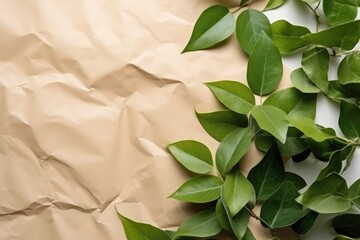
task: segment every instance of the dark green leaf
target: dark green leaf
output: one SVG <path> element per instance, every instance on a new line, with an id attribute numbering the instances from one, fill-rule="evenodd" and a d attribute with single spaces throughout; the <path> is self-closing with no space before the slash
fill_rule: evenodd
<path id="1" fill-rule="evenodd" d="M 357 95 L 359 91 L 357 91 L 356 87 L 355 87 L 351 85 L 355 85 L 355 83 L 353 84 L 349 83 L 351 84 L 342 85 L 338 80 L 332 80 L 334 81 L 329 81 L 329 85 L 327 90 L 325 93 L 329 98 L 337 102 L 345 101 L 350 103 L 354 103 L 356 102 L 352 99 L 351 98 L 352 94 L 351 93 L 352 91 L 356 92 L 356 96 Z"/>
<path id="2" fill-rule="evenodd" d="M 274 193 L 284 180 L 285 174 L 284 167 L 281 156 L 276 146 L 272 146 L 268 151 L 260 162 L 254 167 L 250 171 L 248 175 L 248 179 L 252 184 L 254 188 L 257 195 L 257 200 L 262 201 L 266 199 Z"/>
<path id="3" fill-rule="evenodd" d="M 296 162 L 301 162 L 307 159 L 310 154 L 311 154 L 311 150 L 310 149 L 306 149 L 306 150 L 298 154 L 292 156 L 293 161 Z"/>
<path id="4" fill-rule="evenodd" d="M 235 26 L 235 19 L 227 7 L 220 5 L 214 5 L 205 10 L 200 16 L 196 22 L 191 36 L 189 41 L 183 52 L 195 51 L 197 50 L 206 49 L 213 46 L 218 43 L 226 39 L 234 32 Z"/>
<path id="5" fill-rule="evenodd" d="M 249 228 L 247 228 L 246 232 L 243 238 L 241 239 L 244 240 L 256 240 L 254 236 Z"/>
<path id="6" fill-rule="evenodd" d="M 358 6 L 359 8 L 360 4 L 360 0 L 336 0 L 337 2 L 348 5 L 353 6 Z"/>
<path id="7" fill-rule="evenodd" d="M 360 135 L 360 126 L 359 122 L 360 118 L 360 107 L 353 104 L 348 103 L 344 101 L 342 101 L 340 106 L 340 110 L 339 125 L 340 128 L 346 137 L 353 139 L 359 139 Z"/>
<path id="8" fill-rule="evenodd" d="M 185 168 L 193 172 L 201 174 L 205 174 L 211 171 L 213 167 L 213 162 L 211 153 L 209 149 L 203 144 L 199 142 L 191 140 L 186 140 L 182 141 L 176 142 L 166 146 L 178 162 L 182 164 Z"/>
<path id="9" fill-rule="evenodd" d="M 239 43 L 242 49 L 249 55 L 252 51 L 260 35 L 261 31 L 264 31 L 267 35 L 271 37 L 271 26 L 269 21 L 265 15 L 261 12 L 253 9 L 247 9 L 240 14 L 237 19 L 236 26 L 236 36 Z"/>
<path id="10" fill-rule="evenodd" d="M 274 138 L 271 134 L 264 131 L 262 131 L 256 135 L 255 144 L 257 149 L 263 152 L 267 152 L 270 147 L 277 144 L 276 138 Z"/>
<path id="11" fill-rule="evenodd" d="M 239 82 L 233 81 L 220 81 L 216 82 L 206 83 L 206 84 L 211 90 L 220 102 L 228 108 L 233 111 L 242 114 L 247 114 L 251 110 L 255 103 L 255 99 L 253 94 L 249 88 L 243 84 Z"/>
<path id="12" fill-rule="evenodd" d="M 250 148 L 251 140 L 251 128 L 241 128 L 235 130 L 226 136 L 220 144 L 217 150 L 216 155 L 216 165 L 221 175 L 224 176 L 236 165 Z"/>
<path id="13" fill-rule="evenodd" d="M 305 180 L 300 176 L 294 173 L 290 172 L 285 172 L 285 181 L 289 181 L 293 183 L 295 187 L 299 190 L 307 186 L 307 184 Z"/>
<path id="14" fill-rule="evenodd" d="M 280 186 L 273 195 L 270 196 L 263 204 L 261 210 L 260 217 L 269 227 L 274 228 L 279 228 L 289 226 L 294 223 L 302 217 L 302 205 L 295 201 L 295 198 L 299 196 L 298 190 L 297 189 L 292 182 L 284 181 Z"/>
<path id="15" fill-rule="evenodd" d="M 357 52 L 350 54 L 345 57 L 340 64 L 338 70 L 338 78 L 340 83 L 343 84 L 356 83 L 360 83 L 360 67 L 359 69 L 360 63 L 360 52 Z"/>
<path id="16" fill-rule="evenodd" d="M 360 179 L 359 179 L 351 185 L 349 189 L 349 195 L 353 203 L 357 205 L 358 208 L 360 208 Z"/>
<path id="17" fill-rule="evenodd" d="M 175 192 L 169 197 L 184 201 L 196 203 L 201 203 L 210 202 L 215 200 L 219 198 L 221 189 L 223 183 L 221 179 L 215 176 L 207 175 L 203 175 L 205 176 L 200 176 L 193 178 L 186 182 Z"/>
<path id="18" fill-rule="evenodd" d="M 286 3 L 286 0 L 269 0 L 263 11 L 265 11 L 278 8 L 279 7 Z"/>
<path id="19" fill-rule="evenodd" d="M 351 205 L 348 188 L 345 180 L 338 174 L 332 173 L 325 178 L 321 180 L 314 182 L 301 196 L 297 198 L 297 201 L 306 207 L 314 211 L 325 214 L 344 212 L 348 210 Z"/>
<path id="20" fill-rule="evenodd" d="M 232 131 L 236 129 L 241 128 L 247 127 L 248 123 L 248 120 L 246 115 L 236 113 L 231 111 L 226 110 L 224 111 L 220 111 L 208 113 L 200 113 L 196 112 L 196 115 L 200 123 L 207 133 L 215 139 L 219 141 L 223 140 L 224 137 Z"/>
<path id="21" fill-rule="evenodd" d="M 202 237 L 209 237 L 217 235 L 221 230 L 222 229 L 216 217 L 216 214 L 214 209 L 207 209 L 191 217 L 181 224 L 178 230 L 177 231 L 176 236 Z"/>
<path id="22" fill-rule="evenodd" d="M 216 216 L 218 221 L 222 228 L 228 231 L 230 231 L 231 228 L 228 216 L 226 210 L 222 201 L 221 198 L 219 198 L 216 205 Z"/>
<path id="23" fill-rule="evenodd" d="M 345 236 L 356 238 L 360 238 L 360 215 L 356 214 L 344 214 L 338 216 L 333 219 L 332 224 L 333 227 L 338 234 L 347 235 Z"/>
<path id="24" fill-rule="evenodd" d="M 298 68 L 292 72 L 290 76 L 292 84 L 294 85 L 294 87 L 304 93 L 317 93 L 321 90 L 319 88 L 315 86 L 307 76 L 303 69 L 302 68 Z"/>
<path id="25" fill-rule="evenodd" d="M 274 43 L 278 48 L 281 54 L 288 54 L 293 52 L 299 49 L 307 46 L 308 44 L 305 40 L 301 38 L 303 36 L 310 33 L 310 32 L 311 31 L 304 27 L 300 26 L 293 25 L 290 23 L 284 20 L 280 20 L 271 24 L 272 34 L 272 38 Z"/>
<path id="26" fill-rule="evenodd" d="M 254 48 L 250 55 L 248 62 L 247 69 L 247 81 L 250 88 L 254 93 L 261 96 L 266 95 L 274 91 L 277 87 L 281 80 L 283 72 L 283 67 L 280 52 L 266 33 L 262 31 L 259 36 Z"/>
<path id="27" fill-rule="evenodd" d="M 310 211 L 307 215 L 297 221 L 296 223 L 292 225 L 293 230 L 297 233 L 300 234 L 304 234 L 311 230 L 319 214 L 318 213 L 314 211 Z"/>
<path id="28" fill-rule="evenodd" d="M 137 222 L 131 220 L 119 214 L 119 217 L 122 223 L 124 228 L 125 234 L 128 240 L 171 240 L 167 233 L 166 233 L 162 230 L 155 227 L 151 225 Z"/>
<path id="29" fill-rule="evenodd" d="M 352 6 L 343 4 L 335 0 L 323 0 L 323 9 L 324 13 L 328 20 L 331 26 L 332 25 L 336 25 L 352 21 L 356 18 L 357 14 L 357 7 Z"/>
<path id="30" fill-rule="evenodd" d="M 358 20 L 334 26 L 324 30 L 317 33 L 308 34 L 302 37 L 310 43 L 315 45 L 319 45 L 331 48 L 335 47 L 346 50 L 351 50 L 358 43 L 360 36 L 360 20 Z"/>

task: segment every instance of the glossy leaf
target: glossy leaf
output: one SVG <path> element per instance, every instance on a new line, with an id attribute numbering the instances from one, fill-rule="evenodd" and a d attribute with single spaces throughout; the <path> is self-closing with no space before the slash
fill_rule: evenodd
<path id="1" fill-rule="evenodd" d="M 284 180 L 285 174 L 284 167 L 281 156 L 276 146 L 272 146 L 257 165 L 251 169 L 248 175 L 248 179 L 252 184 L 254 188 L 257 195 L 257 200 L 262 201 L 266 199 L 274 193 Z"/>
<path id="2" fill-rule="evenodd" d="M 360 179 L 359 179 L 356 181 L 350 186 L 349 191 L 349 195 L 353 203 L 357 205 L 358 208 L 360 208 Z"/>
<path id="3" fill-rule="evenodd" d="M 240 114 L 247 114 L 251 110 L 255 103 L 255 98 L 253 94 L 249 88 L 243 84 L 239 82 L 233 81 L 220 81 L 216 82 L 206 83 L 206 84 L 211 90 L 220 102 L 224 105 L 231 110 Z"/>
<path id="4" fill-rule="evenodd" d="M 203 144 L 199 142 L 191 140 L 186 140 L 182 141 L 176 142 L 166 146 L 178 162 L 182 164 L 185 168 L 193 172 L 201 174 L 205 174 L 211 171 L 213 167 L 213 162 L 211 153 L 209 149 Z"/>
<path id="5" fill-rule="evenodd" d="M 261 12 L 257 10 L 253 9 L 247 9 L 240 14 L 237 19 L 236 24 L 236 36 L 239 43 L 242 49 L 249 55 L 252 51 L 259 37 L 261 32 L 264 31 L 267 35 L 271 37 L 271 26 L 269 21 L 265 15 Z"/>
<path id="6" fill-rule="evenodd" d="M 221 198 L 219 198 L 216 204 L 216 216 L 218 221 L 222 228 L 230 232 L 231 228 L 228 216 L 226 210 L 222 201 Z"/>
<path id="7" fill-rule="evenodd" d="M 360 52 L 357 52 L 350 54 L 345 57 L 340 64 L 338 70 L 338 78 L 340 83 L 343 84 L 356 83 L 360 83 L 360 67 L 359 69 L 360 63 Z"/>
<path id="8" fill-rule="evenodd" d="M 281 6 L 286 3 L 286 0 L 269 0 L 263 11 L 265 11 L 275 9 Z"/>
<path id="9" fill-rule="evenodd" d="M 335 0 L 323 0 L 323 10 L 326 17 L 330 25 L 336 25 L 352 21 L 356 18 L 357 14 L 357 7 L 356 7 L 349 5 L 343 4 Z"/>
<path id="10" fill-rule="evenodd" d="M 223 185 L 223 181 L 219 178 L 215 176 L 207 175 L 199 176 L 191 179 L 186 182 L 176 191 L 169 197 L 184 201 L 196 203 L 201 203 L 210 202 L 215 200 L 219 198 L 222 185 Z"/>
<path id="11" fill-rule="evenodd" d="M 227 7 L 220 5 L 214 5 L 205 10 L 200 16 L 196 22 L 190 39 L 183 52 L 195 51 L 197 50 L 206 49 L 215 45 L 221 42 L 229 37 L 234 32 L 235 26 L 235 19 Z"/>
<path id="12" fill-rule="evenodd" d="M 306 41 L 300 37 L 310 33 L 310 30 L 304 27 L 300 26 L 293 25 L 285 20 L 280 20 L 271 24 L 272 34 L 272 38 L 274 43 L 279 50 L 281 54 L 289 54 L 295 51 L 308 45 L 307 41 Z"/>
<path id="13" fill-rule="evenodd" d="M 304 218 L 299 219 L 296 223 L 292 225 L 293 230 L 297 233 L 300 234 L 304 234 L 310 231 L 314 224 L 319 214 L 318 213 L 314 211 L 310 211 L 310 212 L 303 217 Z"/>
<path id="14" fill-rule="evenodd" d="M 297 198 L 297 201 L 306 207 L 314 211 L 325 214 L 345 212 L 349 209 L 351 205 L 348 188 L 345 180 L 338 174 L 332 173 L 325 178 L 321 180 L 314 182 L 301 196 Z"/>
<path id="15" fill-rule="evenodd" d="M 315 45 L 319 45 L 331 48 L 335 47 L 346 50 L 350 50 L 355 47 L 359 40 L 360 36 L 360 20 L 355 20 L 357 21 L 353 21 L 346 23 L 337 25 L 316 33 L 308 34 L 303 37 L 308 42 Z"/>
<path id="16" fill-rule="evenodd" d="M 285 172 L 285 179 L 283 180 L 287 181 L 292 182 L 297 189 L 299 190 L 307 186 L 307 184 L 305 180 L 300 176 L 294 173 L 290 172 Z"/>
<path id="17" fill-rule="evenodd" d="M 279 51 L 267 34 L 263 30 L 259 36 L 254 48 L 250 55 L 248 62 L 247 69 L 247 81 L 250 88 L 254 93 L 261 96 L 266 95 L 274 91 L 277 87 L 281 80 L 283 72 L 283 68 L 281 56 Z"/>
<path id="18" fill-rule="evenodd" d="M 280 186 L 273 195 L 270 196 L 263 204 L 261 209 L 260 218 L 271 228 L 279 228 L 289 226 L 294 223 L 302 217 L 302 205 L 295 201 L 295 200 L 299 195 L 297 188 L 293 184 L 292 182 L 284 181 Z"/>
<path id="19" fill-rule="evenodd" d="M 291 81 L 295 88 L 296 88 L 302 92 L 305 93 L 316 93 L 320 92 L 320 89 L 314 85 L 308 77 L 302 68 L 298 68 L 291 73 L 290 77 Z"/>
<path id="20" fill-rule="evenodd" d="M 119 217 L 122 223 L 124 228 L 125 234 L 128 240 L 171 240 L 171 239 L 166 232 L 151 225 L 142 223 L 136 222 L 119 214 Z"/>
<path id="21" fill-rule="evenodd" d="M 216 165 L 218 170 L 222 176 L 225 176 L 241 159 L 250 148 L 251 140 L 251 128 L 242 128 L 241 129 L 237 129 L 232 132 L 226 136 L 220 144 L 217 150 L 216 155 Z"/>
<path id="22" fill-rule="evenodd" d="M 336 0 L 337 2 L 348 5 L 353 6 L 358 6 L 359 8 L 360 4 L 360 0 Z"/>
<path id="23" fill-rule="evenodd" d="M 200 123 L 207 133 L 215 139 L 219 141 L 223 140 L 224 137 L 232 131 L 236 129 L 241 128 L 247 127 L 248 123 L 248 120 L 246 115 L 236 113 L 228 110 L 223 110 L 225 111 L 220 111 L 208 113 L 200 113 L 196 112 L 196 115 Z"/>
<path id="24" fill-rule="evenodd" d="M 340 107 L 339 127 L 345 135 L 347 137 L 352 139 L 356 139 L 360 138 L 360 126 L 359 122 L 360 118 L 360 107 L 353 104 L 347 103 L 349 102 L 342 101 Z"/>
<path id="25" fill-rule="evenodd" d="M 270 133 L 275 137 L 282 143 L 285 143 L 287 134 L 288 127 L 288 123 L 286 120 L 286 113 L 280 109 L 269 105 L 262 105 L 260 106 L 255 106 L 251 111 L 251 115 L 253 116 L 260 128 Z"/>
<path id="26" fill-rule="evenodd" d="M 345 235 L 349 237 L 356 238 L 360 238 L 360 230 L 359 232 L 360 226 L 360 215 L 358 214 L 343 214 L 334 218 L 332 222 L 332 225 L 336 232 L 339 234 Z"/>
<path id="27" fill-rule="evenodd" d="M 176 233 L 176 236 L 202 237 L 209 237 L 217 235 L 221 230 L 222 229 L 216 217 L 216 214 L 214 209 L 207 209 L 191 217 L 183 222 L 179 227 Z"/>

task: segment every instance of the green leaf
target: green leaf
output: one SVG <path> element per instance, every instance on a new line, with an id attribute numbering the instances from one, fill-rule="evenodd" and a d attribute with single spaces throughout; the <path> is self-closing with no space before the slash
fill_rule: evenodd
<path id="1" fill-rule="evenodd" d="M 317 180 L 320 180 L 326 178 L 329 174 L 334 173 L 340 174 L 342 169 L 342 162 L 341 153 L 340 151 L 336 151 L 334 152 L 333 152 L 328 163 L 320 172 L 317 178 Z"/>
<path id="2" fill-rule="evenodd" d="M 338 78 L 340 83 L 343 84 L 356 83 L 360 83 L 360 67 L 359 69 L 360 63 L 360 52 L 356 52 L 346 56 L 341 62 L 338 69 Z"/>
<path id="3" fill-rule="evenodd" d="M 220 5 L 215 5 L 206 9 L 200 16 L 196 22 L 193 30 L 192 34 L 188 43 L 183 51 L 184 52 L 194 51 L 209 48 L 221 42 L 229 37 L 234 32 L 235 26 L 235 19 L 227 7 Z"/>
<path id="4" fill-rule="evenodd" d="M 280 20 L 271 24 L 272 34 L 272 38 L 274 43 L 278 48 L 281 54 L 289 54 L 295 51 L 308 45 L 307 41 L 306 41 L 300 37 L 310 33 L 310 30 L 304 27 L 300 26 L 293 25 L 285 20 Z"/>
<path id="5" fill-rule="evenodd" d="M 220 144 L 217 150 L 216 155 L 216 165 L 221 175 L 224 176 L 236 165 L 245 154 L 249 150 L 251 142 L 251 128 L 240 128 L 242 129 L 237 129 L 232 132 L 226 136 Z"/>
<path id="6" fill-rule="evenodd" d="M 251 199 L 254 193 L 254 190 L 250 182 L 238 171 L 234 171 L 227 175 L 223 188 L 224 196 L 224 204 L 228 207 L 229 211 L 231 217 L 234 217 Z"/>
<path id="7" fill-rule="evenodd" d="M 193 172 L 201 174 L 205 174 L 211 171 L 213 167 L 213 162 L 211 153 L 209 149 L 203 144 L 199 142 L 191 140 L 185 140 L 169 144 L 167 147 L 172 154 L 178 162 L 182 164 L 185 168 Z"/>
<path id="8" fill-rule="evenodd" d="M 286 0 L 269 0 L 263 11 L 265 11 L 275 9 L 285 4 L 286 2 Z"/>
<path id="9" fill-rule="evenodd" d="M 303 134 L 302 132 L 297 129 L 293 127 L 289 127 L 289 129 L 287 135 L 286 142 L 283 144 L 278 141 L 277 140 L 277 145 L 279 149 L 282 156 L 292 156 L 301 153 L 307 149 L 308 147 L 307 143 L 306 143 L 305 139 L 302 138 Z"/>
<path id="10" fill-rule="evenodd" d="M 289 226 L 294 223 L 302 217 L 302 205 L 295 201 L 295 198 L 299 196 L 298 190 L 297 189 L 292 182 L 284 181 L 280 186 L 273 195 L 270 196 L 263 204 L 261 210 L 260 217 L 269 227 L 274 228 L 279 228 Z"/>
<path id="11" fill-rule="evenodd" d="M 320 89 L 324 92 L 327 90 L 328 86 L 328 74 L 329 68 L 330 56 L 326 49 L 322 48 L 313 48 L 303 52 L 302 60 L 301 62 L 303 69 L 305 73 L 312 82 Z"/>
<path id="12" fill-rule="evenodd" d="M 227 110 L 224 111 L 220 111 L 208 113 L 200 113 L 196 112 L 196 115 L 200 123 L 207 133 L 215 139 L 219 141 L 223 140 L 224 137 L 235 129 L 247 127 L 248 123 L 247 115 L 240 114 Z"/>
<path id="13" fill-rule="evenodd" d="M 243 238 L 241 239 L 244 240 L 256 240 L 256 239 L 249 228 L 247 228 L 246 232 Z"/>
<path id="14" fill-rule="evenodd" d="M 125 234 L 128 240 L 171 240 L 167 233 L 166 233 L 162 230 L 155 227 L 151 225 L 137 222 L 131 220 L 119 214 L 119 217 L 122 223 L 124 228 Z"/>
<path id="15" fill-rule="evenodd" d="M 295 88 L 296 88 L 302 92 L 305 93 L 316 93 L 320 92 L 320 89 L 313 84 L 306 74 L 302 68 L 295 69 L 297 70 L 292 71 L 291 76 L 290 74 L 291 81 Z"/>
<path id="16" fill-rule="evenodd" d="M 353 91 L 357 94 L 359 91 L 358 92 L 356 88 L 357 87 L 351 86 L 356 84 L 354 83 L 355 84 L 348 83 L 350 84 L 343 85 L 337 80 L 332 80 L 334 81 L 329 81 L 329 85 L 327 90 L 325 93 L 329 98 L 339 103 L 342 101 L 345 101 L 350 103 L 354 103 L 356 102 L 352 99 L 351 98 L 351 91 Z"/>
<path id="17" fill-rule="evenodd" d="M 286 113 L 280 109 L 277 108 L 269 105 L 264 105 L 260 106 L 255 106 L 251 111 L 251 115 L 253 116 L 260 128 L 270 133 L 275 137 L 282 143 L 285 143 L 287 134 L 288 127 L 288 123 L 286 120 Z"/>
<path id="18" fill-rule="evenodd" d="M 335 47 L 346 50 L 350 50 L 355 47 L 359 40 L 360 36 L 360 20 L 358 20 L 334 26 L 319 32 L 305 35 L 303 38 L 310 43 L 315 45 L 319 45 L 331 48 Z"/>
<path id="19" fill-rule="evenodd" d="M 314 182 L 301 196 L 297 198 L 297 201 L 306 207 L 314 211 L 325 214 L 345 212 L 350 208 L 351 204 L 349 196 L 349 191 L 345 180 L 338 174 L 332 173 L 325 178 Z"/>
<path id="20" fill-rule="evenodd" d="M 247 69 L 247 81 L 250 88 L 254 93 L 261 96 L 266 95 L 274 91 L 277 87 L 281 80 L 283 72 L 283 68 L 281 56 L 279 51 L 267 34 L 263 30 L 259 36 L 254 48 L 250 55 L 248 62 Z"/>
<path id="21" fill-rule="evenodd" d="M 206 84 L 214 94 L 221 103 L 231 110 L 240 114 L 247 114 L 252 108 L 255 104 L 255 98 L 253 94 L 249 88 L 243 84 L 239 82 L 233 81 L 219 81 L 215 82 L 207 83 Z"/>
<path id="22" fill-rule="evenodd" d="M 360 0 L 336 0 L 337 2 L 348 5 L 353 6 L 358 6 L 359 8 L 360 4 Z"/>
<path id="23" fill-rule="evenodd" d="M 318 213 L 314 211 L 310 211 L 310 212 L 303 217 L 304 218 L 299 219 L 296 223 L 292 225 L 292 229 L 297 233 L 300 234 L 304 234 L 310 231 L 314 224 L 319 214 Z"/>
<path id="24" fill-rule="evenodd" d="M 295 187 L 299 190 L 307 186 L 307 184 L 304 179 L 300 176 L 294 173 L 290 172 L 285 172 L 285 181 L 288 181 L 293 183 Z"/>
<path id="25" fill-rule="evenodd" d="M 196 203 L 204 203 L 213 201 L 219 198 L 222 185 L 223 185 L 223 181 L 219 178 L 215 176 L 207 175 L 202 176 L 198 176 L 187 181 L 176 191 L 169 197 L 184 201 Z"/>
<path id="26" fill-rule="evenodd" d="M 286 118 L 289 122 L 291 124 L 295 127 L 301 131 L 308 137 L 318 142 L 321 142 L 327 139 L 335 138 L 336 137 L 325 132 L 318 128 L 313 119 L 307 117 L 301 116 L 303 115 L 291 114 L 293 115 L 288 115 Z"/>
<path id="27" fill-rule="evenodd" d="M 264 31 L 267 35 L 271 37 L 271 26 L 269 21 L 267 17 L 261 12 L 257 10 L 251 9 L 247 9 L 240 14 L 237 19 L 236 24 L 236 36 L 239 43 L 242 49 L 249 55 L 253 50 L 261 32 Z"/>
<path id="28" fill-rule="evenodd" d="M 231 229 L 231 228 L 228 216 L 226 210 L 222 201 L 221 198 L 219 198 L 216 204 L 216 216 L 218 221 L 222 228 L 226 230 L 226 231 L 230 231 Z"/>
<path id="29" fill-rule="evenodd" d="M 216 217 L 216 214 L 214 209 L 207 209 L 191 217 L 181 224 L 176 233 L 176 236 L 202 237 L 209 237 L 217 235 L 221 230 L 222 229 Z"/>
<path id="30" fill-rule="evenodd" d="M 353 139 L 359 139 L 360 137 L 360 126 L 359 122 L 360 116 L 360 107 L 353 104 L 347 103 L 349 102 L 342 101 L 340 106 L 340 110 L 339 125 L 340 128 L 346 137 Z"/>
<path id="31" fill-rule="evenodd" d="M 356 238 L 360 238 L 360 230 L 359 232 L 360 224 L 360 215 L 356 214 L 343 214 L 334 218 L 332 222 L 332 225 L 336 232 L 339 234 L 345 235 L 349 237 Z"/>
<path id="32" fill-rule="evenodd" d="M 360 179 L 359 179 L 356 181 L 350 186 L 349 191 L 349 195 L 353 203 L 357 205 L 358 208 L 360 208 Z"/>
<path id="33" fill-rule="evenodd" d="M 262 201 L 266 199 L 274 193 L 284 180 L 285 174 L 284 167 L 281 156 L 276 146 L 272 146 L 264 156 L 262 160 L 254 167 L 250 171 L 248 175 L 248 179 L 252 184 L 254 188 L 257 195 L 257 200 Z"/>
<path id="34" fill-rule="evenodd" d="M 336 25 L 352 21 L 356 18 L 357 14 L 357 7 L 352 6 L 343 4 L 335 0 L 323 0 L 323 9 L 324 13 L 330 24 L 331 25 Z"/>

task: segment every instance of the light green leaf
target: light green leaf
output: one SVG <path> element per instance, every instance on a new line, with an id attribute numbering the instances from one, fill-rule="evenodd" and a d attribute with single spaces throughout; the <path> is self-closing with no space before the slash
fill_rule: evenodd
<path id="1" fill-rule="evenodd" d="M 303 218 L 299 219 L 296 223 L 292 225 L 292 229 L 297 233 L 300 234 L 304 234 L 310 231 L 314 224 L 319 214 L 318 213 L 314 211 L 310 211 L 310 212 L 306 214 Z"/>
<path id="2" fill-rule="evenodd" d="M 243 84 L 239 82 L 233 81 L 219 81 L 215 82 L 207 83 L 206 84 L 214 94 L 221 103 L 231 110 L 240 114 L 247 114 L 251 110 L 255 103 L 255 98 L 253 94 L 249 88 Z"/>
<path id="3" fill-rule="evenodd" d="M 357 7 L 344 4 L 337 2 L 339 1 L 333 0 L 323 0 L 323 9 L 324 13 L 330 24 L 331 25 L 336 25 L 352 21 L 356 18 L 357 14 Z"/>
<path id="4" fill-rule="evenodd" d="M 336 0 L 337 2 L 348 5 L 353 6 L 358 6 L 359 8 L 360 4 L 360 0 Z"/>
<path id="5" fill-rule="evenodd" d="M 226 176 L 225 182 L 223 187 L 224 197 L 224 204 L 228 207 L 229 211 L 231 217 L 234 217 L 251 199 L 254 194 L 254 190 L 250 182 L 243 176 L 241 172 L 237 171 L 234 171 Z"/>
<path id="6" fill-rule="evenodd" d="M 342 101 L 340 107 L 339 126 L 342 131 L 346 137 L 353 139 L 359 139 L 360 137 L 360 126 L 359 122 L 360 118 L 360 107 L 353 104 L 347 103 L 349 102 Z"/>
<path id="7" fill-rule="evenodd" d="M 230 171 L 241 159 L 250 148 L 251 140 L 251 128 L 240 128 L 242 129 L 237 129 L 232 132 L 226 136 L 220 144 L 217 150 L 216 155 L 216 165 L 219 172 L 223 176 L 230 172 Z"/>
<path id="8" fill-rule="evenodd" d="M 319 45 L 331 48 L 335 47 L 346 50 L 350 50 L 355 47 L 359 40 L 360 36 L 360 20 L 358 20 L 334 26 L 319 32 L 305 35 L 303 38 L 310 43 L 315 45 Z"/>
<path id="9" fill-rule="evenodd" d="M 131 220 L 119 214 L 119 217 L 122 223 L 124 228 L 125 234 L 128 240 L 171 240 L 167 233 L 166 233 L 162 230 L 155 227 L 151 225 L 137 222 Z"/>
<path id="10" fill-rule="evenodd" d="M 332 220 L 332 226 L 337 233 L 340 234 L 345 235 L 349 237 L 356 238 L 360 238 L 360 230 L 359 232 L 360 224 L 360 215 L 358 214 L 343 214 L 336 217 Z"/>
<path id="11" fill-rule="evenodd" d="M 232 131 L 236 129 L 241 128 L 247 127 L 248 123 L 248 120 L 246 115 L 236 113 L 231 111 L 226 110 L 224 111 L 220 111 L 209 113 L 200 113 L 196 112 L 196 115 L 200 123 L 207 133 L 215 139 L 219 141 L 223 140 L 224 137 Z"/>
<path id="12" fill-rule="evenodd" d="M 263 11 L 265 11 L 278 8 L 279 7 L 286 3 L 286 0 L 269 0 Z"/>
<path id="13" fill-rule="evenodd" d="M 316 93 L 320 92 L 320 89 L 313 84 L 306 74 L 302 68 L 298 68 L 291 73 L 290 77 L 291 81 L 295 88 L 296 88 L 302 92 L 305 93 Z"/>
<path id="14" fill-rule="evenodd" d="M 359 209 L 360 207 L 360 179 L 359 179 L 356 181 L 350 186 L 349 191 L 349 195 L 354 204 L 356 204 Z"/>
<path id="15" fill-rule="evenodd" d="M 216 214 L 214 209 L 207 209 L 191 217 L 181 224 L 178 229 L 175 236 L 203 237 L 202 238 L 214 236 L 218 234 L 221 230 L 222 229 L 216 217 Z"/>
<path id="16" fill-rule="evenodd" d="M 169 197 L 184 201 L 196 203 L 204 203 L 213 201 L 219 198 L 222 185 L 223 185 L 223 181 L 219 178 L 215 176 L 208 175 L 200 176 L 191 179 L 186 182 L 176 191 Z"/>
<path id="17" fill-rule="evenodd" d="M 302 195 L 296 199 L 300 203 L 304 206 L 314 211 L 325 214 L 345 212 L 350 208 L 351 204 L 349 196 L 349 191 L 345 180 L 338 174 L 332 173 L 325 178 L 321 180 L 315 182 L 309 187 L 307 191 L 302 194 Z"/>
<path id="18" fill-rule="evenodd" d="M 262 105 L 260 106 L 255 106 L 251 111 L 251 115 L 253 116 L 260 128 L 270 133 L 275 137 L 282 143 L 285 143 L 287 134 L 288 127 L 288 123 L 286 120 L 286 113 L 280 109 L 269 105 Z"/>
<path id="19" fill-rule="evenodd" d="M 274 43 L 279 50 L 281 54 L 289 54 L 295 51 L 308 45 L 307 41 L 306 41 L 300 37 L 310 33 L 310 30 L 304 27 L 300 26 L 293 25 L 285 20 L 280 20 L 271 24 L 272 34 L 272 38 Z"/>
<path id="20" fill-rule="evenodd" d="M 178 162 L 182 164 L 185 168 L 193 172 L 201 174 L 205 174 L 211 171 L 213 167 L 213 162 L 211 153 L 209 149 L 203 144 L 199 142 L 191 140 L 185 140 L 169 144 L 167 147 L 172 154 Z"/>
<path id="21" fill-rule="evenodd" d="M 222 228 L 226 230 L 226 231 L 230 231 L 231 229 L 230 222 L 228 217 L 227 212 L 223 203 L 221 199 L 222 198 L 219 198 L 216 204 L 216 216 L 218 221 Z"/>
<path id="22" fill-rule="evenodd" d="M 229 37 L 234 32 L 235 26 L 235 19 L 227 7 L 220 5 L 214 5 L 205 10 L 200 16 L 196 22 L 190 39 L 183 52 L 195 51 L 197 50 L 206 49 L 215 45 L 221 42 Z"/>
<path id="23" fill-rule="evenodd" d="M 274 193 L 284 180 L 285 174 L 284 167 L 281 156 L 276 146 L 272 146 L 264 156 L 262 160 L 254 167 L 250 171 L 248 175 L 248 179 L 252 184 L 254 188 L 257 195 L 257 200 L 262 201 L 266 199 Z"/>
<path id="24" fill-rule="evenodd" d="M 302 217 L 302 205 L 295 201 L 295 198 L 299 196 L 298 190 L 293 184 L 292 182 L 285 181 L 279 187 L 274 194 L 273 194 L 263 203 L 260 214 L 260 218 L 271 228 L 279 228 L 289 226 L 294 223 Z"/>
<path id="25" fill-rule="evenodd" d="M 248 62 L 247 69 L 247 81 L 250 88 L 254 93 L 261 96 L 266 95 L 274 91 L 277 87 L 281 80 L 283 72 L 283 68 L 281 56 L 279 51 L 272 41 L 264 31 L 262 31 L 259 36 L 254 48 L 250 55 Z"/>
<path id="26" fill-rule="evenodd" d="M 257 10 L 251 9 L 247 9 L 240 14 L 237 19 L 236 26 L 236 36 L 239 43 L 242 49 L 249 55 L 252 51 L 258 39 L 261 32 L 264 31 L 271 38 L 271 28 L 270 23 L 266 16 L 261 12 Z"/>
<path id="27" fill-rule="evenodd" d="M 360 52 L 356 52 L 351 54 L 350 54 L 345 57 L 340 64 L 338 70 L 338 78 L 340 83 L 343 84 L 356 83 L 360 83 Z"/>
<path id="28" fill-rule="evenodd" d="M 288 181 L 293 183 L 296 188 L 300 190 L 301 189 L 307 186 L 307 184 L 304 179 L 300 176 L 294 173 L 290 172 L 285 172 L 285 181 Z"/>

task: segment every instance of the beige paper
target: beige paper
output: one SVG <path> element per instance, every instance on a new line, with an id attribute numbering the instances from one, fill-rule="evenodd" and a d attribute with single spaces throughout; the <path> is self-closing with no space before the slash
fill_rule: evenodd
<path id="1" fill-rule="evenodd" d="M 136 220 L 153 224 L 163 228 L 175 228 L 196 209 L 167 197 L 190 177 L 170 155 L 165 149 L 166 144 L 183 139 L 193 139 L 205 143 L 215 151 L 218 143 L 207 135 L 196 120 L 194 108 L 201 112 L 214 111 L 220 108 L 210 91 L 204 86 L 204 82 L 225 79 L 231 79 L 245 82 L 246 63 L 244 54 L 237 48 L 235 38 L 231 39 L 229 45 L 209 51 L 180 54 L 189 38 L 194 22 L 202 11 L 217 1 L 191 0 L 174 1 L 160 0 L 91 0 L 87 1 L 1 0 L 0 5 L 0 100 L 1 107 L 0 124 L 0 239 L 52 240 L 75 239 L 97 240 L 102 239 L 126 239 L 116 211 Z M 258 239 L 267 239 L 266 232 L 258 230 L 256 234 Z M 219 1 L 236 5 L 236 1 Z M 247 172 L 251 165 L 246 164 L 243 169 Z M 261 158 L 255 153 L 254 162 Z"/>

